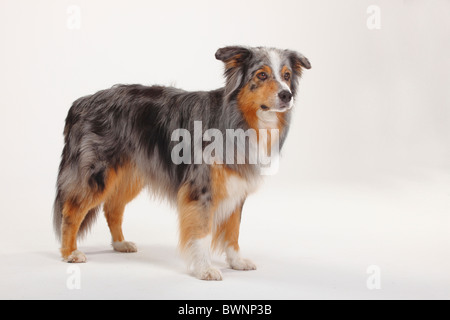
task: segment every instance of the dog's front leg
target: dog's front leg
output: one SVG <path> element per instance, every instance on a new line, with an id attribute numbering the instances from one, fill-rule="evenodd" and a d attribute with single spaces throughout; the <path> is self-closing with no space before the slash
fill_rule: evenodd
<path id="1" fill-rule="evenodd" d="M 211 248 L 213 213 L 211 205 L 203 202 L 198 199 L 193 199 L 189 184 L 187 184 L 178 191 L 177 201 L 180 229 L 180 239 L 179 243 L 181 251 L 186 259 L 188 264 L 193 270 L 195 276 L 202 280 L 222 280 L 222 273 L 211 265 Z"/>

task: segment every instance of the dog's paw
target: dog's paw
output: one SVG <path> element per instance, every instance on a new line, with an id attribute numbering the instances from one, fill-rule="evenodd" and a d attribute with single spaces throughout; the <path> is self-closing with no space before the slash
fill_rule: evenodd
<path id="1" fill-rule="evenodd" d="M 70 263 L 86 263 L 87 261 L 87 259 L 84 253 L 78 250 L 74 250 L 67 258 L 64 258 L 64 261 Z"/>
<path id="2" fill-rule="evenodd" d="M 222 278 L 222 274 L 218 269 L 211 267 L 208 268 L 197 272 L 196 273 L 196 277 L 201 280 L 214 281 L 220 281 L 224 278 Z"/>
<path id="3" fill-rule="evenodd" d="M 251 261 L 247 259 L 241 259 L 238 259 L 230 261 L 229 262 L 230 267 L 235 270 L 240 270 L 244 271 L 255 270 L 257 269 L 256 265 Z"/>
<path id="4" fill-rule="evenodd" d="M 116 241 L 118 242 L 113 242 L 112 245 L 115 251 L 126 253 L 133 253 L 137 252 L 137 247 L 135 243 L 126 241 Z"/>

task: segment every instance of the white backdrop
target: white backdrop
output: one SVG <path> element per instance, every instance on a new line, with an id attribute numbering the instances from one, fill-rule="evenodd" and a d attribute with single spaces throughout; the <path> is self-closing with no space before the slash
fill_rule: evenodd
<path id="1" fill-rule="evenodd" d="M 96 296 L 88 288 L 104 289 L 104 297 L 173 298 L 205 297 L 207 287 L 203 283 L 196 292 L 187 289 L 197 283 L 187 275 L 175 253 L 176 241 L 176 216 L 163 204 L 154 204 L 144 196 L 129 206 L 126 221 L 130 240 L 140 240 L 143 249 L 135 259 L 128 255 L 125 260 L 137 269 L 130 280 L 122 273 L 124 291 L 105 290 L 108 280 L 99 280 L 97 271 L 117 278 L 118 270 L 113 268 L 122 257 L 109 252 L 105 221 L 98 222 L 94 234 L 83 243 L 89 259 L 89 248 L 94 248 L 90 265 L 83 266 L 84 288 L 75 293 L 65 288 L 66 266 L 60 262 L 51 227 L 51 212 L 59 157 L 62 150 L 64 120 L 73 99 L 120 83 L 132 83 L 174 85 L 187 90 L 208 90 L 223 86 L 222 64 L 213 57 L 217 48 L 227 45 L 273 46 L 301 51 L 311 61 L 312 69 L 305 71 L 300 87 L 292 129 L 285 148 L 280 170 L 247 205 L 242 235 L 243 248 L 261 269 L 253 273 L 225 273 L 225 283 L 243 284 L 239 298 L 399 298 L 450 298 L 450 236 L 450 36 L 449 1 L 387 0 L 304 1 L 294 0 L 207 1 L 1 0 L 0 5 L 0 101 L 1 183 L 0 224 L 1 254 L 0 298 L 54 297 L 75 298 Z M 140 271 L 158 278 L 168 268 L 161 285 L 177 288 L 163 293 L 141 284 Z M 382 275 L 382 290 L 370 290 L 366 287 L 367 267 L 378 265 Z M 216 298 L 230 298 L 232 287 L 224 286 Z M 152 257 L 159 252 L 161 269 L 152 270 Z M 280 290 L 262 291 L 265 282 Z M 375 20 L 371 5 L 379 9 L 379 21 Z M 38 272 L 40 281 L 23 276 Z M 284 268 L 275 262 L 284 261 Z M 133 264 L 137 259 L 143 266 Z"/>

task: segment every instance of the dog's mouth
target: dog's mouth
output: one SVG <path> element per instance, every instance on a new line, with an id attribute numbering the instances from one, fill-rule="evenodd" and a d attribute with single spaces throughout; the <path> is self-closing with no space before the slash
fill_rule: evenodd
<path id="1" fill-rule="evenodd" d="M 262 104 L 260 107 L 262 111 L 271 112 L 276 112 L 283 113 L 291 109 L 292 107 L 289 105 L 283 105 L 276 107 L 278 108 L 274 108 L 268 107 L 269 106 Z"/>

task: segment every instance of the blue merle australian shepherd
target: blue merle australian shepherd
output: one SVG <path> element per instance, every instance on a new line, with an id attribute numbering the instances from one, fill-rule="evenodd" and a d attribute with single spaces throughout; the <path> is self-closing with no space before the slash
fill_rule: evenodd
<path id="1" fill-rule="evenodd" d="M 77 237 L 86 234 L 102 205 L 112 236 L 112 247 L 118 252 L 137 252 L 136 244 L 124 240 L 122 225 L 124 207 L 146 187 L 155 194 L 168 200 L 177 207 L 179 218 L 179 246 L 195 277 L 206 280 L 222 280 L 221 272 L 211 265 L 210 251 L 214 248 L 226 253 L 226 260 L 231 268 L 239 270 L 256 270 L 252 262 L 241 257 L 238 241 L 242 207 L 248 195 L 253 192 L 261 179 L 259 162 L 249 162 L 249 151 L 258 141 L 245 143 L 251 136 L 258 140 L 263 136 L 269 139 L 264 145 L 271 145 L 275 139 L 269 134 L 277 131 L 277 143 L 281 149 L 289 129 L 292 109 L 302 71 L 311 67 L 308 59 L 298 52 L 272 48 L 231 46 L 217 50 L 215 57 L 225 63 L 226 84 L 224 88 L 206 92 L 188 92 L 171 87 L 132 85 L 119 85 L 79 99 L 73 103 L 67 117 L 64 131 L 65 143 L 60 163 L 54 207 L 54 229 L 61 242 L 61 253 L 65 262 L 86 263 L 86 256 L 77 249 Z M 244 141 L 236 142 L 230 156 L 229 143 L 224 143 L 223 151 L 217 147 L 206 162 L 201 154 L 209 146 L 206 132 L 214 128 L 216 142 L 227 138 L 228 133 L 237 130 L 245 133 Z M 190 139 L 200 127 L 200 138 Z M 194 152 L 200 148 L 200 158 Z M 270 132 L 262 136 L 261 130 Z"/>

